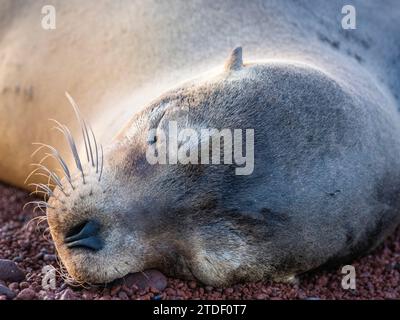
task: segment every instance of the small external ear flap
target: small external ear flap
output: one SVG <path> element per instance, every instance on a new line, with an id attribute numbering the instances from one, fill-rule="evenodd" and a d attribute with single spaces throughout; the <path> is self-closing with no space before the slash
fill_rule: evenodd
<path id="1" fill-rule="evenodd" d="M 241 69 L 243 65 L 242 54 L 242 47 L 236 47 L 230 54 L 228 58 L 225 63 L 224 69 L 226 70 L 224 71 L 232 71 Z"/>

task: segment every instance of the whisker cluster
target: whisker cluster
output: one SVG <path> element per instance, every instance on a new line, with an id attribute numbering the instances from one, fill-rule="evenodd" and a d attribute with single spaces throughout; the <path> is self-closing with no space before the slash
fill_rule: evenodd
<path id="1" fill-rule="evenodd" d="M 44 143 L 36 142 L 32 144 L 39 147 L 32 153 L 31 157 L 35 156 L 40 150 L 46 150 L 44 157 L 37 163 L 31 165 L 35 167 L 25 180 L 25 184 L 33 176 L 45 176 L 47 179 L 47 184 L 41 183 L 30 183 L 29 186 L 34 186 L 35 190 L 33 194 L 43 194 L 45 201 L 31 201 L 25 204 L 24 208 L 29 205 L 35 205 L 34 211 L 38 209 L 44 212 L 44 209 L 51 208 L 46 201 L 54 195 L 52 188 L 58 186 L 60 190 L 65 196 L 69 197 L 62 183 L 62 178 L 43 164 L 47 158 L 54 158 L 62 169 L 60 170 L 74 191 L 75 188 L 72 181 L 71 171 L 66 162 L 58 150 L 52 146 Z M 66 91 L 66 96 L 73 108 L 75 114 L 80 126 L 85 147 L 86 156 L 87 160 L 95 170 L 98 175 L 98 180 L 100 183 L 103 171 L 104 161 L 103 146 L 98 144 L 94 133 L 91 127 L 83 118 L 78 106 L 71 96 Z M 48 119 L 56 124 L 54 128 L 62 133 L 68 144 L 74 160 L 76 167 L 81 173 L 83 183 L 86 183 L 85 175 L 75 140 L 69 128 L 65 125 L 54 119 Z"/>
<path id="2" fill-rule="evenodd" d="M 55 209 L 54 208 L 50 206 L 47 202 L 43 201 L 30 201 L 23 206 L 23 210 L 25 210 L 26 207 L 32 204 L 36 206 L 35 207 L 33 210 L 34 212 L 38 209 L 42 211 L 42 212 L 46 212 L 43 210 L 49 208 Z"/>

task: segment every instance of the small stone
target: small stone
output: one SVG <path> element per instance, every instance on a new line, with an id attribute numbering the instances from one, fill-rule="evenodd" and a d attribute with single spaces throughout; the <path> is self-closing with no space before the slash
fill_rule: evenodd
<path id="1" fill-rule="evenodd" d="M 211 286 L 206 286 L 205 289 L 207 292 L 212 292 L 213 291 L 213 287 Z"/>
<path id="2" fill-rule="evenodd" d="M 31 284 L 30 287 L 30 288 L 36 292 L 38 292 L 43 289 L 41 284 L 35 282 Z"/>
<path id="3" fill-rule="evenodd" d="M 25 275 L 23 271 L 18 267 L 14 261 L 4 259 L 0 259 L 0 279 L 6 281 L 13 282 L 17 282 L 21 281 L 25 279 Z"/>
<path id="4" fill-rule="evenodd" d="M 34 300 L 36 297 L 36 292 L 33 290 L 29 288 L 25 289 L 24 289 L 17 295 L 16 299 L 19 300 Z"/>
<path id="5" fill-rule="evenodd" d="M 186 298 L 186 293 L 182 290 L 179 289 L 175 292 L 177 292 L 178 297 Z"/>
<path id="6" fill-rule="evenodd" d="M 77 300 L 77 298 L 74 292 L 69 288 L 66 289 L 61 293 L 60 300 Z"/>
<path id="7" fill-rule="evenodd" d="M 150 294 L 146 294 L 144 295 L 143 295 L 139 298 L 137 299 L 140 300 L 150 300 L 152 299 L 152 295 Z"/>
<path id="8" fill-rule="evenodd" d="M 122 300 L 129 300 L 129 298 L 126 292 L 122 291 L 120 291 L 118 295 L 118 297 Z"/>
<path id="9" fill-rule="evenodd" d="M 232 288 L 226 288 L 224 291 L 225 294 L 227 295 L 231 295 L 234 291 L 234 289 Z"/>
<path id="10" fill-rule="evenodd" d="M 53 254 L 45 254 L 43 258 L 44 261 L 49 262 L 56 261 L 56 256 Z"/>
<path id="11" fill-rule="evenodd" d="M 82 294 L 83 299 L 88 300 L 92 300 L 94 296 L 94 293 L 90 291 L 86 290 L 84 290 L 83 289 Z"/>
<path id="12" fill-rule="evenodd" d="M 134 291 L 133 288 L 128 287 L 125 285 L 123 285 L 122 288 L 122 290 L 126 292 L 128 296 L 130 296 L 134 293 L 135 289 Z"/>
<path id="13" fill-rule="evenodd" d="M 46 292 L 45 294 L 42 294 L 43 300 L 55 300 L 55 296 L 54 293 L 50 292 Z"/>
<path id="14" fill-rule="evenodd" d="M 172 288 L 167 288 L 165 292 L 168 296 L 175 296 L 176 294 L 176 290 Z"/>
<path id="15" fill-rule="evenodd" d="M 10 290 L 15 291 L 19 290 L 20 288 L 19 284 L 16 282 L 11 283 L 9 286 L 8 286 Z"/>
<path id="16" fill-rule="evenodd" d="M 13 299 L 16 295 L 12 290 L 6 287 L 7 286 L 0 285 L 0 296 L 4 296 L 8 299 Z"/>
<path id="17" fill-rule="evenodd" d="M 196 281 L 190 281 L 188 284 L 189 288 L 194 289 L 198 286 L 197 285 Z"/>
<path id="18" fill-rule="evenodd" d="M 328 282 L 328 278 L 325 276 L 323 276 L 319 278 L 317 282 L 317 283 L 319 287 L 323 287 L 327 286 Z"/>
<path id="19" fill-rule="evenodd" d="M 159 290 L 158 289 L 154 287 L 150 287 L 150 290 L 148 290 L 152 293 L 157 294 L 159 293 Z"/>
<path id="20" fill-rule="evenodd" d="M 25 289 L 29 287 L 29 283 L 24 281 L 25 282 L 21 282 L 19 285 L 20 290 L 21 289 Z"/>
<path id="21" fill-rule="evenodd" d="M 18 256 L 14 258 L 13 261 L 17 263 L 24 261 L 22 260 L 24 259 L 20 256 Z"/>
<path id="22" fill-rule="evenodd" d="M 256 300 L 265 300 L 267 297 L 267 295 L 262 293 L 258 293 L 260 294 L 255 294 L 254 297 Z"/>

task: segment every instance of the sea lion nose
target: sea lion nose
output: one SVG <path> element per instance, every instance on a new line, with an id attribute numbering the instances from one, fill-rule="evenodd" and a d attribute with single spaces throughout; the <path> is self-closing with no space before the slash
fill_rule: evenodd
<path id="1" fill-rule="evenodd" d="M 65 244 L 66 242 L 68 248 L 86 248 L 95 251 L 97 251 L 103 248 L 103 244 L 98 234 L 100 229 L 100 225 L 97 221 L 90 220 L 72 229 L 69 234 L 65 239 Z"/>

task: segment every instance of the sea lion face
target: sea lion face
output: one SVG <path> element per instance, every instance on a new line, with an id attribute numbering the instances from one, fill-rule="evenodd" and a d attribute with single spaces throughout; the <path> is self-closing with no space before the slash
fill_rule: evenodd
<path id="1" fill-rule="evenodd" d="M 251 263 L 255 257 L 254 250 L 249 244 L 257 233 L 255 222 L 220 207 L 220 198 L 225 191 L 224 176 L 233 177 L 235 168 L 230 166 L 213 166 L 173 164 L 150 164 L 146 158 L 146 152 L 154 143 L 149 135 L 150 129 L 166 130 L 170 121 L 177 122 L 179 127 L 185 127 L 187 119 L 185 110 L 188 106 L 184 100 L 191 97 L 181 92 L 173 92 L 154 103 L 137 117 L 124 135 L 125 138 L 115 143 L 105 152 L 104 159 L 105 166 L 100 180 L 96 169 L 89 164 L 83 168 L 85 183 L 80 172 L 76 173 L 70 184 L 66 178 L 62 179 L 63 191 L 57 187 L 47 209 L 48 220 L 57 251 L 69 274 L 79 282 L 98 283 L 108 282 L 132 272 L 137 272 L 154 267 L 169 275 L 190 279 L 194 278 L 209 284 L 223 284 L 251 278 L 243 266 Z M 254 274 L 260 279 L 261 269 Z"/>
<path id="2" fill-rule="evenodd" d="M 60 258 L 71 276 L 80 282 L 99 283 L 108 282 L 132 272 L 137 272 L 150 268 L 157 268 L 168 275 L 191 279 L 195 278 L 205 283 L 220 285 L 243 280 L 260 279 L 265 271 L 261 268 L 250 271 L 248 266 L 257 266 L 255 261 L 260 249 L 251 245 L 257 243 L 258 221 L 242 216 L 221 206 L 222 197 L 226 191 L 225 180 L 234 178 L 236 168 L 231 165 L 173 164 L 150 164 L 147 158 L 148 148 L 159 147 L 166 142 L 159 138 L 161 131 L 167 132 L 169 123 L 174 122 L 180 129 L 189 127 L 194 128 L 213 126 L 217 124 L 209 121 L 210 115 L 201 110 L 209 97 L 219 97 L 223 99 L 224 91 L 234 89 L 228 82 L 225 87 L 223 77 L 218 77 L 215 83 L 190 84 L 168 93 L 154 102 L 132 120 L 122 133 L 104 153 L 104 169 L 100 176 L 96 166 L 87 165 L 71 179 L 71 183 L 65 177 L 62 181 L 63 190 L 57 187 L 49 201 L 47 212 L 50 229 Z"/>

